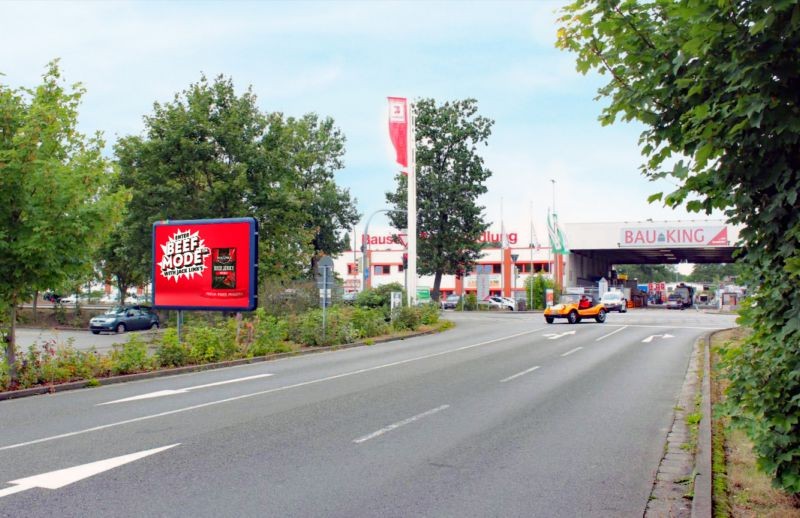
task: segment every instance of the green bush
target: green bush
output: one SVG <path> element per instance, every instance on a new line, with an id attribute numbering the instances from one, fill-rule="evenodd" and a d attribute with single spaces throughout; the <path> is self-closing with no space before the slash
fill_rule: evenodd
<path id="1" fill-rule="evenodd" d="M 186 330 L 186 342 L 189 346 L 189 357 L 192 363 L 202 364 L 223 361 L 233 359 L 237 356 L 238 347 L 236 341 L 236 322 L 233 318 L 220 325 L 213 327 L 205 325 L 196 325 Z"/>
<path id="2" fill-rule="evenodd" d="M 353 307 L 350 316 L 351 322 L 355 330 L 358 339 L 377 336 L 385 334 L 389 332 L 390 326 L 386 321 L 382 310 L 378 308 Z"/>
<path id="3" fill-rule="evenodd" d="M 383 312 L 384 317 L 388 319 L 390 315 L 391 301 L 391 292 L 404 292 L 402 285 L 398 283 L 391 283 L 372 289 L 367 289 L 358 294 L 354 303 L 356 306 L 373 308 L 380 308 Z"/>
<path id="4" fill-rule="evenodd" d="M 527 307 L 531 309 L 544 309 L 546 305 L 545 296 L 546 289 L 554 289 L 554 300 L 558 300 L 560 296 L 560 292 L 555 288 L 555 284 L 553 280 L 537 273 L 537 275 L 528 277 L 525 282 L 526 296 Z M 531 293 L 533 297 L 531 301 Z"/>
<path id="5" fill-rule="evenodd" d="M 439 321 L 440 311 L 439 306 L 434 302 L 418 307 L 418 311 L 420 316 L 420 322 L 424 325 L 430 325 L 434 324 Z"/>
<path id="6" fill-rule="evenodd" d="M 177 367 L 187 365 L 190 361 L 190 349 L 187 344 L 178 342 L 177 328 L 168 328 L 163 333 L 158 343 L 156 354 L 158 364 L 163 367 Z"/>
<path id="7" fill-rule="evenodd" d="M 405 307 L 400 308 L 394 321 L 394 328 L 398 330 L 413 330 L 420 326 L 420 315 L 417 308 L 405 306 Z"/>
<path id="8" fill-rule="evenodd" d="M 111 354 L 112 370 L 113 374 L 127 374 L 147 371 L 154 367 L 155 363 L 152 358 L 148 356 L 147 346 L 138 335 L 133 334 L 129 336 L 129 341 L 123 345 L 116 344 Z"/>
<path id="9" fill-rule="evenodd" d="M 477 309 L 477 296 L 473 293 L 468 293 L 464 298 L 464 309 L 467 310 L 473 311 Z"/>
<path id="10" fill-rule="evenodd" d="M 246 356 L 251 357 L 291 351 L 290 346 L 284 342 L 288 338 L 287 325 L 286 321 L 266 314 L 263 308 L 259 308 L 255 311 L 253 320 L 246 324 L 247 330 L 247 334 L 244 338 L 243 348 Z"/>

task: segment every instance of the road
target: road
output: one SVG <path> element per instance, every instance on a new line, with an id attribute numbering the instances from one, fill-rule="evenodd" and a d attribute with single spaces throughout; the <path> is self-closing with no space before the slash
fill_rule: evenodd
<path id="1" fill-rule="evenodd" d="M 694 341 L 709 330 L 734 326 L 732 316 L 653 310 L 610 315 L 606 324 L 545 324 L 540 314 L 447 314 L 458 323 L 452 331 L 407 340 L 219 370 L 0 402 L 0 516 L 321 516 L 330 517 L 641 516 L 645 508 Z"/>

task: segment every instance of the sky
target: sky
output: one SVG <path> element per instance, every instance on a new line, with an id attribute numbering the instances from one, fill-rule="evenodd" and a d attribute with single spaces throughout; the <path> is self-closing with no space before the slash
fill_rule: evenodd
<path id="1" fill-rule="evenodd" d="M 80 129 L 86 134 L 103 131 L 110 156 L 116 139 L 143 131 L 143 116 L 152 114 L 153 102 L 167 102 L 201 77 L 229 76 L 240 93 L 252 86 L 261 110 L 299 116 L 311 112 L 332 118 L 347 138 L 344 169 L 335 174 L 337 184 L 350 190 L 364 219 L 387 206 L 384 193 L 395 188 L 395 166 L 387 126 L 387 97 L 433 98 L 439 101 L 476 98 L 480 114 L 496 121 L 487 146 L 479 149 L 493 175 L 487 182 L 488 192 L 479 201 L 493 230 L 517 231 L 527 241 L 532 222 L 540 242 L 546 238 L 546 212 L 554 203 L 561 222 L 578 222 L 710 219 L 705 216 L 646 203 L 648 195 L 677 188 L 667 180 L 652 183 L 639 174 L 642 160 L 637 143 L 642 127 L 632 123 L 602 127 L 597 119 L 606 101 L 595 99 L 597 89 L 608 77 L 575 72 L 574 55 L 555 49 L 557 9 L 565 2 L 546 1 L 482 2 L 338 2 L 191 1 L 93 2 L 0 2 L 0 83 L 12 87 L 37 85 L 49 61 L 59 57 L 62 74 L 69 83 L 81 82 L 87 90 L 80 111 Z M 371 229 L 389 225 L 381 213 L 372 220 Z"/>

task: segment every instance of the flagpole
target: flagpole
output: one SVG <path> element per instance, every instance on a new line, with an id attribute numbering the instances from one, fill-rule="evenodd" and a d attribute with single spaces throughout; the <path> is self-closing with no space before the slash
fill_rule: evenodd
<path id="1" fill-rule="evenodd" d="M 417 226 L 417 191 L 416 187 L 415 124 L 414 105 L 412 101 L 407 104 L 408 113 L 407 136 L 408 170 L 408 196 L 407 205 L 408 211 L 407 215 L 408 235 L 408 270 L 407 302 L 409 306 L 414 304 L 417 293 L 417 239 L 418 235 Z"/>
<path id="2" fill-rule="evenodd" d="M 506 240 L 504 226 L 503 201 L 504 201 L 502 196 L 500 205 L 501 213 L 501 278 L 501 295 L 505 296 L 505 258 Z"/>
<path id="3" fill-rule="evenodd" d="M 528 274 L 529 291 L 530 295 L 529 304 L 529 310 L 533 309 L 535 302 L 533 299 L 533 286 L 534 264 L 534 249 L 535 245 L 534 240 L 533 211 L 533 203 L 531 200 L 530 205 L 530 240 L 529 244 L 530 248 L 530 268 Z"/>

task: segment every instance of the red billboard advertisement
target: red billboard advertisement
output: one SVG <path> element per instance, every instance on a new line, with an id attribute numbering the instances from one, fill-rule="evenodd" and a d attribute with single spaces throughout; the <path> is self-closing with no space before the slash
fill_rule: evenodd
<path id="1" fill-rule="evenodd" d="M 257 221 L 253 218 L 168 221 L 156 222 L 153 226 L 153 306 L 162 309 L 240 311 L 251 311 L 256 308 L 257 256 Z"/>

